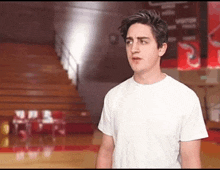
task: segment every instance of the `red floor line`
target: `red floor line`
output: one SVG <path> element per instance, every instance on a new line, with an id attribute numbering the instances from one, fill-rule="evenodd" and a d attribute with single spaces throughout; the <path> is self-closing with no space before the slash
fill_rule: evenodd
<path id="1" fill-rule="evenodd" d="M 98 152 L 100 145 L 79 145 L 67 146 L 63 146 L 59 145 L 61 146 L 55 146 L 53 147 L 53 151 L 81 151 L 85 150 L 89 151 Z M 37 147 L 35 146 L 33 147 L 14 147 L 4 148 L 0 148 L 0 152 L 7 152 L 7 153 L 11 152 L 15 152 L 22 151 L 26 152 L 30 150 L 36 151 L 39 150 L 37 151 L 41 151 L 45 148 L 49 146 L 41 146 Z M 50 147 L 52 147 L 51 145 Z"/>

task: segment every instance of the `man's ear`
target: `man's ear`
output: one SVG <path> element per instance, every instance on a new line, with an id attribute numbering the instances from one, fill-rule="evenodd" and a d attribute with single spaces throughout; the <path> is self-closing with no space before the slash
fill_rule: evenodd
<path id="1" fill-rule="evenodd" d="M 159 48 L 159 57 L 163 56 L 165 53 L 167 49 L 167 43 L 163 43 L 162 47 Z"/>

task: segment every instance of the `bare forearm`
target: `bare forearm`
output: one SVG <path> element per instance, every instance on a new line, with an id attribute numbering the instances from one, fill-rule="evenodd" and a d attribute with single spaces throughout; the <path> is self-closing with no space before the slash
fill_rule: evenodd
<path id="1" fill-rule="evenodd" d="M 100 150 L 97 157 L 96 168 L 112 168 L 112 155 L 111 153 L 107 153 L 104 151 Z"/>
<path id="2" fill-rule="evenodd" d="M 182 168 L 200 168 L 201 170 L 201 165 L 200 152 L 201 140 L 199 139 L 197 140 L 181 142 L 181 159 L 182 165 L 181 163 Z"/>
<path id="3" fill-rule="evenodd" d="M 182 160 L 182 165 L 181 166 L 183 169 L 188 168 L 192 168 L 201 169 L 201 164 L 200 160 L 187 160 L 189 161 L 184 160 L 186 161 Z"/>
<path id="4" fill-rule="evenodd" d="M 114 149 L 114 142 L 113 137 L 105 134 L 104 133 L 102 139 L 102 143 L 101 145 L 97 156 L 96 167 L 97 168 L 112 168 L 112 157 Z"/>

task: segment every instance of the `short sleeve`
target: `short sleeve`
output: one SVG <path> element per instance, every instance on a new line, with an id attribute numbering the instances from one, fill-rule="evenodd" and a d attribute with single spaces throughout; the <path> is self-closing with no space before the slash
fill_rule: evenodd
<path id="1" fill-rule="evenodd" d="M 104 99 L 104 105 L 102 110 L 101 117 L 99 122 L 98 129 L 104 133 L 105 134 L 111 136 L 113 136 L 112 121 L 110 120 L 112 120 L 111 116 L 111 112 L 109 108 L 109 97 L 107 94 Z"/>
<path id="2" fill-rule="evenodd" d="M 206 127 L 203 116 L 199 99 L 198 100 L 198 96 L 194 101 L 195 101 L 192 109 L 192 112 L 187 114 L 188 115 L 184 116 L 181 129 L 180 140 L 183 141 L 189 141 L 204 138 L 208 137 L 208 135 Z"/>

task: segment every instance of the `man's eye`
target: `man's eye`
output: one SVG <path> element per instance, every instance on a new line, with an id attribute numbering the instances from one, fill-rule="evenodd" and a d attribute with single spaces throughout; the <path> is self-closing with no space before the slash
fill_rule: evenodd
<path id="1" fill-rule="evenodd" d="M 149 43 L 145 40 L 140 40 L 141 44 L 146 44 Z"/>
<path id="2" fill-rule="evenodd" d="M 128 40 L 126 42 L 127 45 L 132 44 L 132 41 Z"/>

